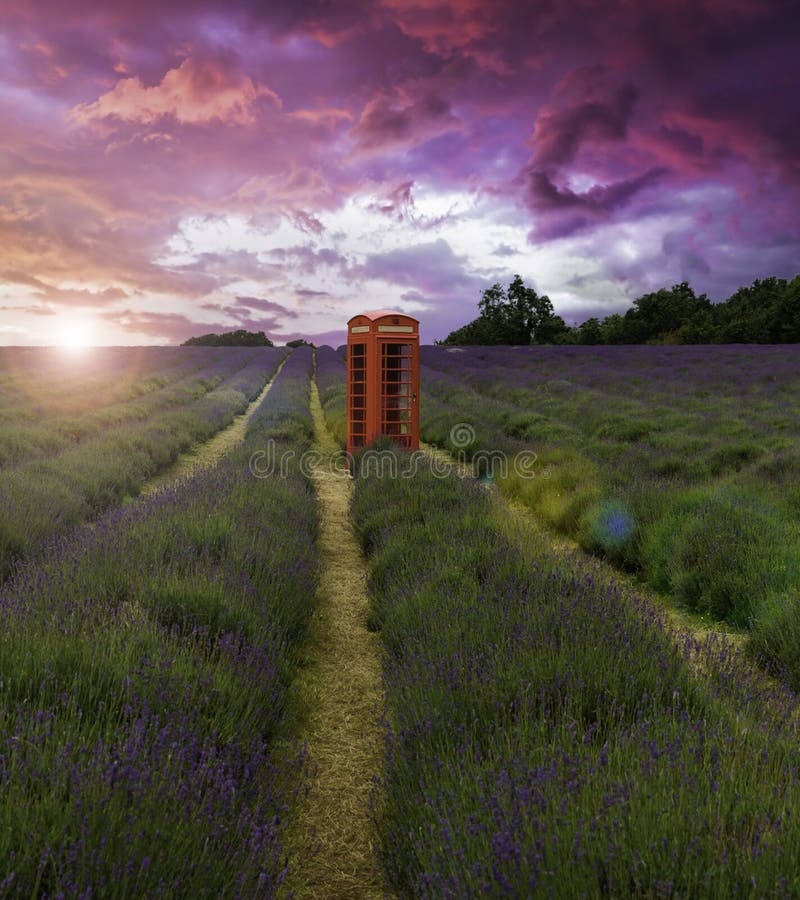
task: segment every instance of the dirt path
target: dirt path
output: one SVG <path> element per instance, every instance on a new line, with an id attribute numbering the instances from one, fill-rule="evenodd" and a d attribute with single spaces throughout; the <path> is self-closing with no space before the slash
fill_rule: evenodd
<path id="1" fill-rule="evenodd" d="M 314 466 L 313 477 L 320 508 L 320 532 L 319 545 L 322 573 L 306 668 L 301 675 L 300 692 L 308 712 L 302 737 L 307 743 L 313 770 L 310 791 L 299 804 L 292 829 L 293 856 L 288 887 L 300 898 L 375 898 L 389 896 L 383 886 L 369 806 L 374 774 L 381 771 L 383 749 L 380 716 L 383 708 L 379 638 L 367 630 L 366 565 L 349 519 L 349 501 L 354 486 L 348 474 L 331 470 L 330 461 L 339 450 L 326 428 L 316 383 L 312 382 L 311 407 L 316 433 L 315 449 L 321 461 Z"/>
<path id="2" fill-rule="evenodd" d="M 148 496 L 165 487 L 171 487 L 189 478 L 200 470 L 213 467 L 229 452 L 243 441 L 249 420 L 268 392 L 285 363 L 284 359 L 256 398 L 250 403 L 245 411 L 236 417 L 231 425 L 219 431 L 204 443 L 195 446 L 181 455 L 166 469 L 144 483 L 140 490 L 140 496 Z"/>

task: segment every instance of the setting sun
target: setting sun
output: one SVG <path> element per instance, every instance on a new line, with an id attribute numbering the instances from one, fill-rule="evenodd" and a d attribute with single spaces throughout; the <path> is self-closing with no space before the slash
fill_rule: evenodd
<path id="1" fill-rule="evenodd" d="M 70 320 L 61 322 L 55 335 L 55 343 L 62 348 L 72 351 L 82 351 L 93 344 L 93 326 L 85 320 Z"/>

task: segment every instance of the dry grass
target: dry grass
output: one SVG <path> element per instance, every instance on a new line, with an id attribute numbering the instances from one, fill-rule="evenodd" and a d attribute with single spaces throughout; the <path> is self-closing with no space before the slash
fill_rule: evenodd
<path id="1" fill-rule="evenodd" d="M 353 483 L 346 473 L 330 470 L 328 462 L 338 450 L 325 425 L 316 385 L 312 383 L 311 406 L 316 432 L 316 449 L 323 461 L 314 468 L 314 481 L 320 508 L 319 550 L 322 568 L 318 602 L 308 651 L 308 664 L 301 674 L 299 689 L 307 713 L 301 738 L 307 742 L 313 772 L 309 793 L 299 801 L 291 830 L 292 855 L 287 889 L 302 898 L 366 898 L 387 896 L 376 850 L 377 843 L 370 809 L 374 774 L 381 772 L 383 747 L 380 720 L 383 704 L 378 636 L 367 630 L 366 566 L 348 516 Z"/>

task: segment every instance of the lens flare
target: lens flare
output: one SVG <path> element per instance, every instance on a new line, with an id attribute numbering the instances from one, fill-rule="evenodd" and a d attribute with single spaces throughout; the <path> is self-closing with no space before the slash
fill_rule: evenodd
<path id="1" fill-rule="evenodd" d="M 621 501 L 613 499 L 608 499 L 601 502 L 590 517 L 590 527 L 592 538 L 602 547 L 607 550 L 622 548 L 633 534 L 635 526 L 634 517 L 626 505 Z"/>

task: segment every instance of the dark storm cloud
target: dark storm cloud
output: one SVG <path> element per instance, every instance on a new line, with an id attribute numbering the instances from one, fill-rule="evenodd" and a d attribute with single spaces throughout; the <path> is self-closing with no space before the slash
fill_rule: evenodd
<path id="1" fill-rule="evenodd" d="M 392 150 L 413 144 L 423 143 L 429 139 L 458 128 L 458 119 L 452 115 L 449 102 L 435 95 L 428 95 L 407 104 L 382 95 L 370 101 L 365 107 L 358 123 L 353 130 L 360 151 L 372 153 L 382 150 Z"/>
<path id="2" fill-rule="evenodd" d="M 532 140 L 535 147 L 533 163 L 541 168 L 564 165 L 572 161 L 584 141 L 620 141 L 625 138 L 637 95 L 637 89 L 629 83 L 609 88 L 604 82 L 607 71 L 604 67 L 596 66 L 591 68 L 574 70 L 561 83 L 557 89 L 554 103 L 540 112 Z"/>

